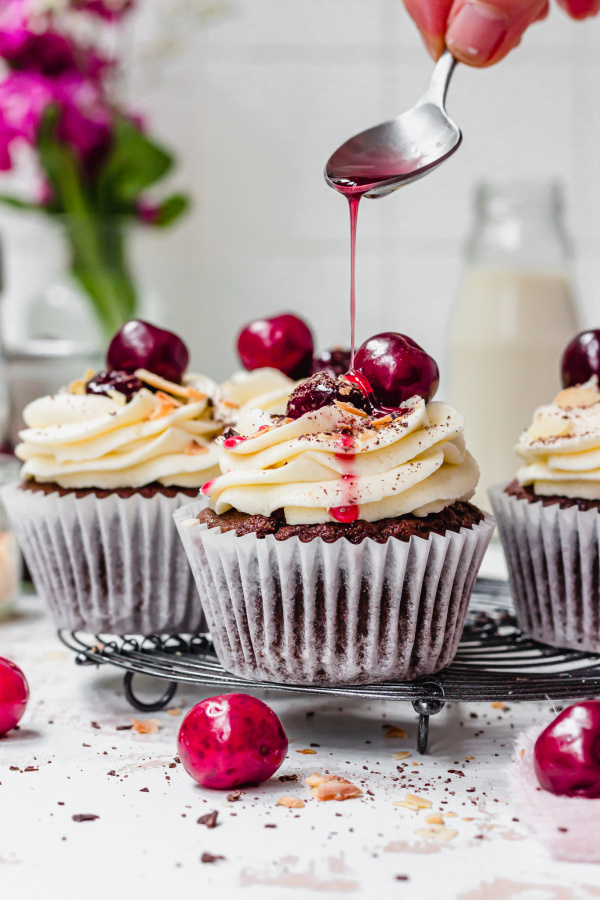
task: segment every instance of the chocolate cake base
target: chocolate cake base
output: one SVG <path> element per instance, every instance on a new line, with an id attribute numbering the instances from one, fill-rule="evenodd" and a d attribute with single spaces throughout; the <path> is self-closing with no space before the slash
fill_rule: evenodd
<path id="1" fill-rule="evenodd" d="M 520 500 L 525 500 L 531 503 L 537 502 L 541 502 L 544 506 L 557 505 L 562 509 L 576 507 L 582 511 L 587 511 L 593 509 L 600 511 L 600 501 L 591 500 L 580 498 L 570 498 L 558 495 L 552 495 L 546 496 L 536 494 L 532 485 L 524 486 L 521 485 L 515 480 L 505 488 L 505 493 Z"/>
<path id="2" fill-rule="evenodd" d="M 90 494 L 100 499 L 112 496 L 117 496 L 124 499 L 134 496 L 141 496 L 149 499 L 157 495 L 162 495 L 172 499 L 180 494 L 193 498 L 198 497 L 199 488 L 188 488 L 173 486 L 165 487 L 157 481 L 139 488 L 128 488 L 106 489 L 93 488 L 83 489 L 66 489 L 54 482 L 38 482 L 34 480 L 23 481 L 20 488 L 27 491 L 42 493 L 47 495 L 57 493 L 60 497 L 72 495 L 79 499 Z"/>
<path id="3" fill-rule="evenodd" d="M 456 502 L 439 513 L 420 518 L 412 515 L 383 519 L 376 522 L 357 521 L 350 523 L 328 523 L 308 525 L 290 525 L 286 524 L 283 510 L 277 510 L 270 516 L 250 515 L 233 510 L 218 515 L 208 508 L 199 513 L 198 520 L 209 527 L 220 527 L 223 532 L 234 530 L 237 536 L 255 533 L 259 539 L 271 534 L 280 542 L 297 535 L 303 544 L 319 538 L 329 544 L 345 537 L 351 544 L 359 544 L 367 538 L 383 545 L 390 537 L 407 542 L 413 536 L 428 538 L 430 534 L 445 535 L 448 531 L 458 532 L 463 528 L 470 528 L 483 520 L 484 515 L 478 508 L 467 502 Z"/>

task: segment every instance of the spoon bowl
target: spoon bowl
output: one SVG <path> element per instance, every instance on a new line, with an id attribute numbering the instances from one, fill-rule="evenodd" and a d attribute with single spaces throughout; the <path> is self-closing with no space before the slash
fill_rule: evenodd
<path id="1" fill-rule="evenodd" d="M 373 198 L 380 197 L 422 177 L 435 169 L 458 149 L 462 139 L 461 131 L 445 111 L 445 100 L 450 80 L 457 61 L 446 51 L 437 63 L 427 91 L 411 109 L 394 119 L 366 130 L 351 138 L 335 151 L 326 165 L 325 178 L 330 186 L 345 194 L 358 194 Z"/>

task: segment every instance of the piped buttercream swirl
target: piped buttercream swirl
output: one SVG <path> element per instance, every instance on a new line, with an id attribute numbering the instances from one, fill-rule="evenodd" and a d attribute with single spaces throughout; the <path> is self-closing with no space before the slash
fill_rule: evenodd
<path id="1" fill-rule="evenodd" d="M 356 516 L 368 522 L 412 513 L 420 516 L 439 511 L 456 501 L 471 498 L 479 477 L 478 466 L 465 448 L 463 417 L 450 405 L 440 402 L 427 403 L 415 396 L 403 405 L 396 416 L 369 416 L 345 403 L 336 403 L 293 420 L 272 416 L 258 410 L 248 410 L 238 421 L 239 437 L 226 439 L 221 463 L 222 475 L 205 486 L 213 510 L 220 514 L 231 508 L 250 514 L 269 515 L 281 507 L 289 524 L 313 524 L 339 520 L 337 510 L 356 506 Z"/>
<path id="2" fill-rule="evenodd" d="M 590 381 L 580 386 L 565 389 L 558 394 L 553 403 L 537 408 L 532 424 L 521 436 L 515 450 L 526 463 L 518 470 L 517 479 L 522 486 L 532 485 L 535 494 L 542 496 L 552 495 L 600 501 L 600 395 L 597 378 L 593 377 Z"/>

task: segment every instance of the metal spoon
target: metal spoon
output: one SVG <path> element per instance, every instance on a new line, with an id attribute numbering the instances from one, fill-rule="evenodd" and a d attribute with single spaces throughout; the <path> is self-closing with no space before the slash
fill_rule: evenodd
<path id="1" fill-rule="evenodd" d="M 358 194 L 373 198 L 384 196 L 402 186 L 418 179 L 431 172 L 457 150 L 462 140 L 461 131 L 445 112 L 445 99 L 456 61 L 449 51 L 445 51 L 437 63 L 427 90 L 411 109 L 394 119 L 364 131 L 348 140 L 330 157 L 325 170 L 325 179 L 330 186 L 345 194 Z"/>

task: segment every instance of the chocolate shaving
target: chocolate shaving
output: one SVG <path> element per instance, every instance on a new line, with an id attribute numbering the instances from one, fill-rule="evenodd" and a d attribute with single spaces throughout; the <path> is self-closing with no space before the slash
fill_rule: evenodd
<path id="1" fill-rule="evenodd" d="M 217 824 L 218 812 L 214 810 L 198 818 L 197 823 L 205 826 L 210 829 L 215 828 Z"/>
<path id="2" fill-rule="evenodd" d="M 221 855 L 214 855 L 210 853 L 204 852 L 200 859 L 201 863 L 214 863 L 220 860 L 225 860 L 225 857 Z"/>
<path id="3" fill-rule="evenodd" d="M 76 814 L 72 816 L 72 820 L 76 822 L 80 822 L 91 821 L 95 820 L 99 818 L 99 816 L 94 814 Z"/>

